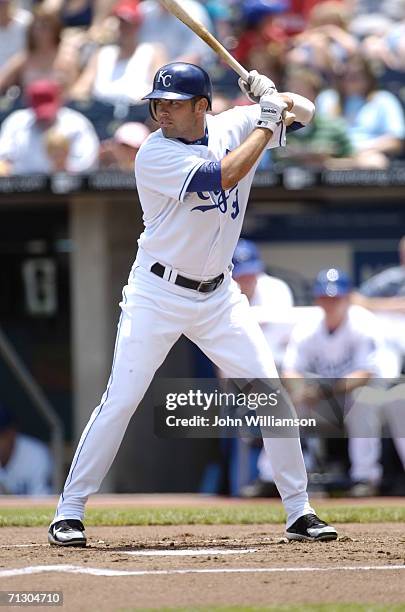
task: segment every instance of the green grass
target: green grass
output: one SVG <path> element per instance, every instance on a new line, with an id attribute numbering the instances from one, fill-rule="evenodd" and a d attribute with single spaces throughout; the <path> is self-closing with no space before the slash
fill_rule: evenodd
<path id="1" fill-rule="evenodd" d="M 222 524 L 257 524 L 276 523 L 280 524 L 284 522 L 284 513 L 281 507 L 260 506 L 252 505 L 225 507 L 216 506 L 200 508 L 167 508 L 99 509 L 89 508 L 86 514 L 86 525 L 91 526 L 157 525 L 182 525 L 203 524 L 207 525 Z M 375 507 L 371 506 L 363 507 L 346 505 L 333 508 L 323 508 L 321 514 L 323 519 L 332 523 L 348 523 L 405 522 L 405 506 Z M 2 508 L 0 503 L 0 527 L 11 526 L 43 526 L 48 525 L 54 515 L 54 508 L 37 508 L 33 507 L 23 508 Z"/>

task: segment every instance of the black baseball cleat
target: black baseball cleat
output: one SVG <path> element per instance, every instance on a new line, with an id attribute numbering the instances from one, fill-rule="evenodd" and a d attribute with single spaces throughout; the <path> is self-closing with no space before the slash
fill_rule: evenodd
<path id="1" fill-rule="evenodd" d="M 86 536 L 84 532 L 84 525 L 80 520 L 74 519 L 67 519 L 65 520 L 61 520 L 56 522 L 49 527 L 48 536 L 48 541 L 51 545 L 62 546 L 85 547 L 87 542 Z"/>
<path id="2" fill-rule="evenodd" d="M 328 541 L 337 539 L 337 532 L 334 527 L 321 520 L 314 514 L 307 514 L 302 516 L 286 530 L 286 535 L 288 540 L 309 541 Z"/>

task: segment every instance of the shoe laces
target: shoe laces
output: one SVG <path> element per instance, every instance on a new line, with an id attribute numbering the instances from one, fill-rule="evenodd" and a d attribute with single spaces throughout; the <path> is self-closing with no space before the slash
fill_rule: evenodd
<path id="1" fill-rule="evenodd" d="M 320 526 L 327 526 L 327 523 L 326 523 L 320 519 L 314 514 L 308 514 L 303 517 L 304 518 L 308 528 Z"/>
<path id="2" fill-rule="evenodd" d="M 74 519 L 63 520 L 57 527 L 59 529 L 69 529 L 83 531 L 84 529 L 83 525 L 80 520 Z"/>

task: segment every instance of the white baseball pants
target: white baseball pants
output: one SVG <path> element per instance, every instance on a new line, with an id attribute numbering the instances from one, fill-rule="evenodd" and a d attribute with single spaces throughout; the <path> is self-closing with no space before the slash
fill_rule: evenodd
<path id="1" fill-rule="evenodd" d="M 118 328 L 111 373 L 106 390 L 99 405 L 95 408 L 81 437 L 56 512 L 54 522 L 66 518 L 82 520 L 88 495 L 97 492 L 115 457 L 131 417 L 145 394 L 155 373 L 176 341 L 183 334 L 196 344 L 229 378 L 279 378 L 273 358 L 262 331 L 250 312 L 247 298 L 242 295 L 237 285 L 228 273 L 220 287 L 212 293 L 204 294 L 175 285 L 134 264 L 128 283 L 123 289 L 122 312 Z M 269 454 L 274 478 L 287 514 L 287 527 L 302 515 L 313 511 L 308 502 L 306 472 L 298 436 L 289 438 L 264 438 L 264 447 Z"/>
<path id="2" fill-rule="evenodd" d="M 349 456 L 351 464 L 350 474 L 353 481 L 369 481 L 379 485 L 382 477 L 382 466 L 380 462 L 382 445 L 381 440 L 383 423 L 388 423 L 393 440 L 400 459 L 405 471 L 405 384 L 400 384 L 390 389 L 379 388 L 371 386 L 358 389 L 348 399 L 349 409 L 345 417 L 345 421 L 349 437 Z"/>

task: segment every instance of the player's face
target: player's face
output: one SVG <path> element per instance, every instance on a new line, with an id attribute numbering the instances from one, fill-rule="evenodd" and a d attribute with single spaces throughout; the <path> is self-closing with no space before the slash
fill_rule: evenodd
<path id="1" fill-rule="evenodd" d="M 349 65 L 343 74 L 341 78 L 342 82 L 342 87 L 346 95 L 365 95 L 369 86 L 369 82 L 366 73 L 359 67 Z"/>
<path id="2" fill-rule="evenodd" d="M 165 137 L 170 138 L 183 138 L 190 141 L 198 139 L 204 132 L 204 112 L 201 112 L 201 100 L 194 104 L 192 100 L 155 100 L 154 105 L 155 115 Z"/>
<path id="3" fill-rule="evenodd" d="M 327 327 L 331 330 L 336 329 L 344 320 L 347 314 L 348 309 L 350 305 L 350 297 L 347 295 L 344 296 L 330 297 L 320 297 L 316 299 L 315 303 L 323 309 L 325 313 L 325 320 Z"/>

